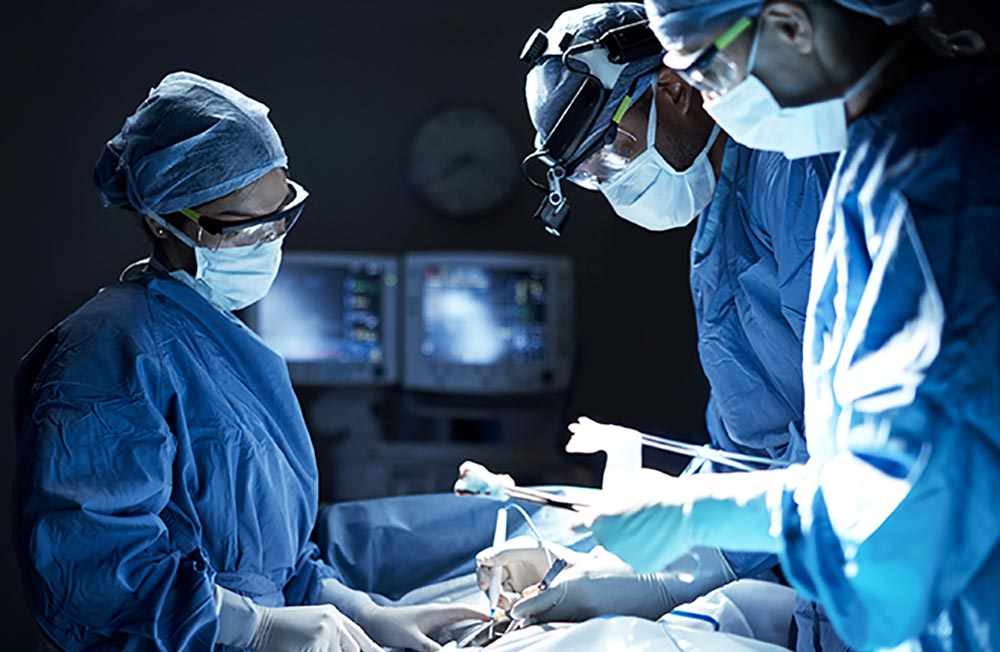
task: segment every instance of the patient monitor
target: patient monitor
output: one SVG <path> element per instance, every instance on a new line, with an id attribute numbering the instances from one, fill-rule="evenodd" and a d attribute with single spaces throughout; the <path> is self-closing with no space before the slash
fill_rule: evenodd
<path id="1" fill-rule="evenodd" d="M 569 258 L 555 256 L 477 252 L 422 252 L 405 256 L 405 320 L 403 386 L 410 389 L 442 393 L 481 394 L 529 394 L 564 390 L 569 382 L 573 343 L 572 330 L 573 278 Z"/>
<path id="2" fill-rule="evenodd" d="M 371 385 L 390 384 L 397 380 L 397 300 L 398 282 L 396 258 L 391 256 L 347 253 L 286 252 L 281 267 L 269 294 L 247 312 L 247 320 L 264 341 L 287 360 L 291 378 L 297 385 Z"/>

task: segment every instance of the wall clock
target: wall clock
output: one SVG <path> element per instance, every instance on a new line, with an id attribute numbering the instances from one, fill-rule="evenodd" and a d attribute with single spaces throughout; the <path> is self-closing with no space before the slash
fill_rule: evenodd
<path id="1" fill-rule="evenodd" d="M 521 172 L 518 151 L 509 126 L 490 111 L 473 105 L 459 105 L 438 110 L 420 125 L 411 143 L 407 172 L 408 184 L 433 211 L 451 218 L 464 219 L 480 217 L 493 213 L 509 199 Z"/>

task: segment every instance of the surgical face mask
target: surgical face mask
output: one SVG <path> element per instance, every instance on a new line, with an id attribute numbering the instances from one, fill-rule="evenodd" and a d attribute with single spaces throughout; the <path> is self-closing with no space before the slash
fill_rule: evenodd
<path id="1" fill-rule="evenodd" d="M 703 105 L 706 111 L 727 134 L 742 145 L 755 149 L 782 152 L 789 160 L 845 150 L 847 143 L 847 117 L 845 103 L 885 69 L 896 49 L 892 48 L 841 97 L 796 107 L 782 108 L 764 83 L 751 72 L 745 79 L 721 96 L 706 99 Z M 760 24 L 758 24 L 746 69 L 752 71 L 755 63 L 760 33 Z"/>
<path id="2" fill-rule="evenodd" d="M 659 231 L 687 226 L 711 200 L 715 186 L 715 174 L 707 155 L 716 139 L 719 129 L 715 127 L 704 148 L 686 170 L 678 172 L 655 149 L 656 117 L 656 84 L 654 80 L 647 132 L 646 149 L 609 180 L 599 185 L 599 189 L 620 217 L 652 231 Z"/>
<path id="3" fill-rule="evenodd" d="M 280 267 L 284 235 L 272 241 L 250 246 L 221 248 L 214 250 L 198 247 L 194 248 L 197 269 L 194 277 L 184 270 L 176 270 L 170 274 L 189 285 L 210 302 L 222 310 L 231 311 L 242 309 L 260 300 L 268 293 Z"/>
<path id="4" fill-rule="evenodd" d="M 789 160 L 843 150 L 847 144 L 847 127 L 845 107 L 842 98 L 791 108 L 782 108 L 767 88 L 757 77 L 751 75 L 721 97 L 705 101 L 704 108 L 720 127 L 736 141 L 748 148 L 782 152 Z"/>

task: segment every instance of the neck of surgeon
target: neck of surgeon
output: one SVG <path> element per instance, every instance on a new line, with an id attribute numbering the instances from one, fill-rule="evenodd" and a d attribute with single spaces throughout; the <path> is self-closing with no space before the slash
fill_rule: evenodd
<path id="1" fill-rule="evenodd" d="M 917 76 L 934 65 L 936 59 L 929 49 L 912 33 L 897 34 L 897 41 L 866 69 L 859 76 L 857 80 L 845 93 L 845 106 L 849 122 L 878 109 L 897 94 L 899 90 Z"/>
<path id="2" fill-rule="evenodd" d="M 151 257 L 163 266 L 167 271 L 184 270 L 194 275 L 196 267 L 194 251 L 175 238 L 166 234 L 162 237 L 155 234 Z"/>

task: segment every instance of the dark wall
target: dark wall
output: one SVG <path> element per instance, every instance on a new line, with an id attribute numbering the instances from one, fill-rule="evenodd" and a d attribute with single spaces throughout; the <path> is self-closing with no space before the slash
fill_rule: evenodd
<path id="1" fill-rule="evenodd" d="M 424 116 L 451 103 L 472 102 L 491 110 L 510 123 L 525 152 L 533 139 L 522 96 L 524 68 L 516 56 L 527 34 L 573 4 L 554 0 L 394 2 L 212 2 L 109 0 L 18 3 L 6 20 L 3 178 L 4 244 L 10 294 L 3 345 L 2 393 L 9 397 L 16 362 L 38 336 L 116 277 L 126 263 L 145 254 L 145 241 L 125 215 L 101 208 L 89 183 L 92 165 L 104 143 L 162 75 L 182 68 L 220 79 L 267 103 L 289 153 L 293 175 L 311 190 L 310 206 L 286 247 L 400 253 L 424 248 L 544 251 L 572 255 L 577 265 L 577 334 L 580 345 L 578 379 L 570 411 L 675 434 L 698 433 L 706 388 L 697 362 L 687 271 L 690 230 L 652 235 L 613 217 L 600 197 L 573 192 L 575 218 L 563 239 L 551 238 L 529 219 L 539 195 L 522 185 L 501 212 L 471 223 L 451 221 L 433 214 L 404 186 L 404 171 L 410 138 Z M 12 649 L 29 649 L 34 627 L 21 601 L 16 565 L 5 540 L 0 563 L 5 641 L 22 641 Z M 8 401 L 4 401 L 3 423 L 8 424 L 0 453 L 0 500 L 8 504 L 14 445 Z M 9 517 L 3 510 L 4 540 L 9 539 Z"/>

